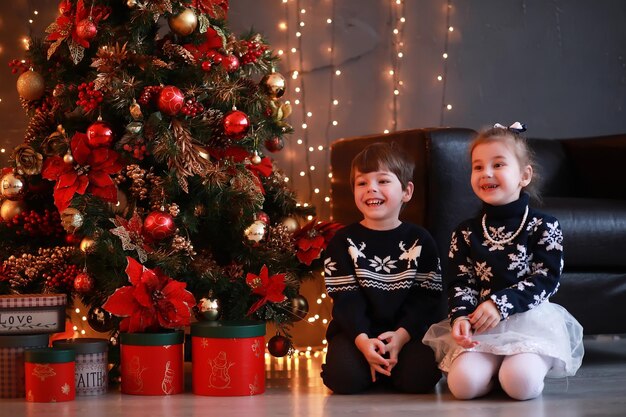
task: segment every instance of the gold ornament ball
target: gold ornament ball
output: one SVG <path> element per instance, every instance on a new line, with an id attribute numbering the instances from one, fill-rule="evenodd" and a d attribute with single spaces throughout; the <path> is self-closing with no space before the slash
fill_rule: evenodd
<path id="1" fill-rule="evenodd" d="M 189 35 L 194 32 L 198 24 L 198 19 L 195 13 L 191 8 L 187 8 L 179 14 L 175 16 L 171 16 L 168 20 L 168 23 L 171 30 L 178 35 L 183 36 Z"/>
<path id="2" fill-rule="evenodd" d="M 135 0 L 127 0 L 127 5 L 129 8 L 133 8 L 137 5 L 137 1 Z"/>
<path id="3" fill-rule="evenodd" d="M 252 156 L 251 160 L 252 164 L 257 165 L 261 163 L 262 161 L 262 160 L 261 156 L 256 153 Z"/>
<path id="4" fill-rule="evenodd" d="M 0 217 L 6 221 L 10 221 L 16 216 L 22 212 L 26 209 L 26 205 L 24 201 L 5 200 L 0 208 Z"/>
<path id="5" fill-rule="evenodd" d="M 272 99 L 276 99 L 282 97 L 285 91 L 286 86 L 286 82 L 284 76 L 276 72 L 268 74 L 263 77 L 260 84 L 265 91 Z"/>
<path id="6" fill-rule="evenodd" d="M 63 159 L 64 163 L 69 164 L 67 165 L 72 164 L 74 163 L 74 159 L 71 153 L 68 152 L 68 153 L 63 156 Z"/>
<path id="7" fill-rule="evenodd" d="M 293 233 L 299 230 L 300 226 L 298 222 L 295 218 L 291 217 L 286 217 L 281 220 L 281 224 L 287 228 L 288 232 Z"/>
<path id="8" fill-rule="evenodd" d="M 81 242 L 79 248 L 85 253 L 90 252 L 93 247 L 95 243 L 94 239 L 90 237 L 84 237 Z"/>
<path id="9" fill-rule="evenodd" d="M 37 100 L 42 97 L 45 91 L 45 85 L 44 78 L 38 73 L 34 71 L 27 71 L 20 75 L 17 81 L 17 90 L 20 97 L 29 101 Z"/>
<path id="10" fill-rule="evenodd" d="M 0 181 L 0 187 L 1 195 L 6 198 L 10 200 L 20 200 L 23 198 L 26 191 L 26 184 L 25 180 L 21 176 L 11 172 L 4 175 Z"/>
<path id="11" fill-rule="evenodd" d="M 82 226 L 84 219 L 82 213 L 76 208 L 69 207 L 62 211 L 60 216 L 62 226 L 66 232 L 72 234 Z"/>

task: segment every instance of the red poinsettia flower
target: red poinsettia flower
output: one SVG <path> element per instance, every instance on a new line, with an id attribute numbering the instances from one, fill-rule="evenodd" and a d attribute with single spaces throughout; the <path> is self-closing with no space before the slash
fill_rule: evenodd
<path id="1" fill-rule="evenodd" d="M 71 148 L 74 164 L 66 164 L 61 156 L 54 156 L 46 159 L 43 164 L 42 177 L 56 182 L 54 189 L 54 198 L 57 209 L 61 212 L 68 207 L 73 196 L 77 193 L 82 195 L 87 192 L 111 202 L 117 202 L 117 188 L 109 175 L 118 173 L 122 169 L 122 165 L 119 161 L 119 154 L 111 149 L 105 148 L 90 149 L 87 144 L 87 135 L 82 133 L 75 133 L 71 141 Z"/>
<path id="2" fill-rule="evenodd" d="M 224 45 L 223 39 L 219 35 L 215 29 L 209 27 L 205 34 L 206 40 L 199 45 L 195 45 L 190 43 L 183 45 L 185 49 L 192 53 L 192 54 L 196 60 L 206 59 L 210 54 L 211 51 L 216 51 L 222 48 Z"/>
<path id="3" fill-rule="evenodd" d="M 314 219 L 299 230 L 294 235 L 297 250 L 296 255 L 299 261 L 309 266 L 316 259 L 318 259 L 321 253 L 326 247 L 328 243 L 339 229 L 343 227 L 340 223 L 333 222 L 317 221 Z"/>
<path id="4" fill-rule="evenodd" d="M 282 293 L 286 287 L 285 280 L 285 274 L 277 274 L 270 276 L 267 266 L 263 265 L 259 275 L 248 273 L 246 277 L 246 283 L 251 287 L 253 294 L 260 295 L 261 299 L 251 306 L 251 307 L 248 313 L 249 316 L 269 301 L 272 302 L 283 302 L 287 297 Z"/>
<path id="5" fill-rule="evenodd" d="M 192 0 L 191 5 L 203 13 L 207 14 L 213 18 L 220 19 L 225 19 L 227 14 L 228 8 L 228 0 Z"/>
<path id="6" fill-rule="evenodd" d="M 126 269 L 126 273 L 132 286 L 121 287 L 114 292 L 103 305 L 104 309 L 117 316 L 125 317 L 120 324 L 120 331 L 135 332 L 156 331 L 162 328 L 174 329 L 189 325 L 191 317 L 191 310 L 195 303 L 195 297 L 186 289 L 186 283 L 177 281 L 163 274 L 159 268 L 152 270 L 147 268 L 131 257 L 127 257 L 128 265 Z"/>
<path id="7" fill-rule="evenodd" d="M 84 48 L 89 48 L 90 45 L 88 41 L 78 35 L 77 31 L 77 27 L 80 22 L 89 18 L 96 26 L 100 21 L 109 17 L 111 11 L 110 7 L 105 6 L 91 5 L 86 8 L 83 0 L 78 0 L 75 12 L 71 4 L 68 0 L 63 0 L 59 6 L 60 9 L 64 11 L 46 30 L 49 34 L 45 40 L 54 42 L 52 47 L 54 51 L 60 42 L 71 36 L 72 40 Z"/>

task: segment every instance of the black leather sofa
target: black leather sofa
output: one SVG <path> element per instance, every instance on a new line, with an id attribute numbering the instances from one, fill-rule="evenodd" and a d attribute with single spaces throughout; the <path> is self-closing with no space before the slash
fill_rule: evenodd
<path id="1" fill-rule="evenodd" d="M 535 154 L 543 203 L 534 205 L 560 219 L 564 237 L 565 266 L 560 289 L 552 300 L 568 309 L 582 324 L 586 334 L 626 334 L 626 134 L 597 137 L 562 139 L 529 139 L 529 143 Z M 467 146 L 477 132 L 469 129 L 455 128 L 428 128 L 336 140 L 331 147 L 332 184 L 332 219 L 344 224 L 361 220 L 360 214 L 355 208 L 349 181 L 350 160 L 368 144 L 379 141 L 394 141 L 407 151 L 416 161 L 414 177 L 415 190 L 413 198 L 401 215 L 402 219 L 423 225 L 429 230 L 437 242 L 442 259 L 447 255 L 451 232 L 459 222 L 477 213 L 481 203 L 474 195 L 469 182 L 470 168 Z"/>

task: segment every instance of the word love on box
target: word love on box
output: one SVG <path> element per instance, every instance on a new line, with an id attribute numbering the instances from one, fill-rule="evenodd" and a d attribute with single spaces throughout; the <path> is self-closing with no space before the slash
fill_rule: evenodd
<path id="1" fill-rule="evenodd" d="M 63 332 L 65 327 L 65 316 L 66 294 L 24 294 L 22 295 L 0 295 L 0 334 L 4 335 L 23 334 L 35 334 Z"/>

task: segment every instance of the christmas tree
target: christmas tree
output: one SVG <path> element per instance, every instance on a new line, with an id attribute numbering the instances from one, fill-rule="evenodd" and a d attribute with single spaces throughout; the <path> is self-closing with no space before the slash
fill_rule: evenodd
<path id="1" fill-rule="evenodd" d="M 291 107 L 282 100 L 286 80 L 277 70 L 278 60 L 260 34 L 253 32 L 237 37 L 227 27 L 228 0 L 62 0 L 56 21 L 50 24 L 43 39 L 32 39 L 25 61 L 12 61 L 19 97 L 30 118 L 23 142 L 12 151 L 12 166 L 3 169 L 0 238 L 3 260 L 0 271 L 0 294 L 65 292 L 90 307 L 89 323 L 98 331 L 155 331 L 188 325 L 193 315 L 204 320 L 249 318 L 275 322 L 286 335 L 290 324 L 306 315 L 306 302 L 299 294 L 300 282 L 308 277 L 337 225 L 313 220 L 313 209 L 302 207 L 267 153 L 280 151 L 291 128 L 287 121 Z"/>

